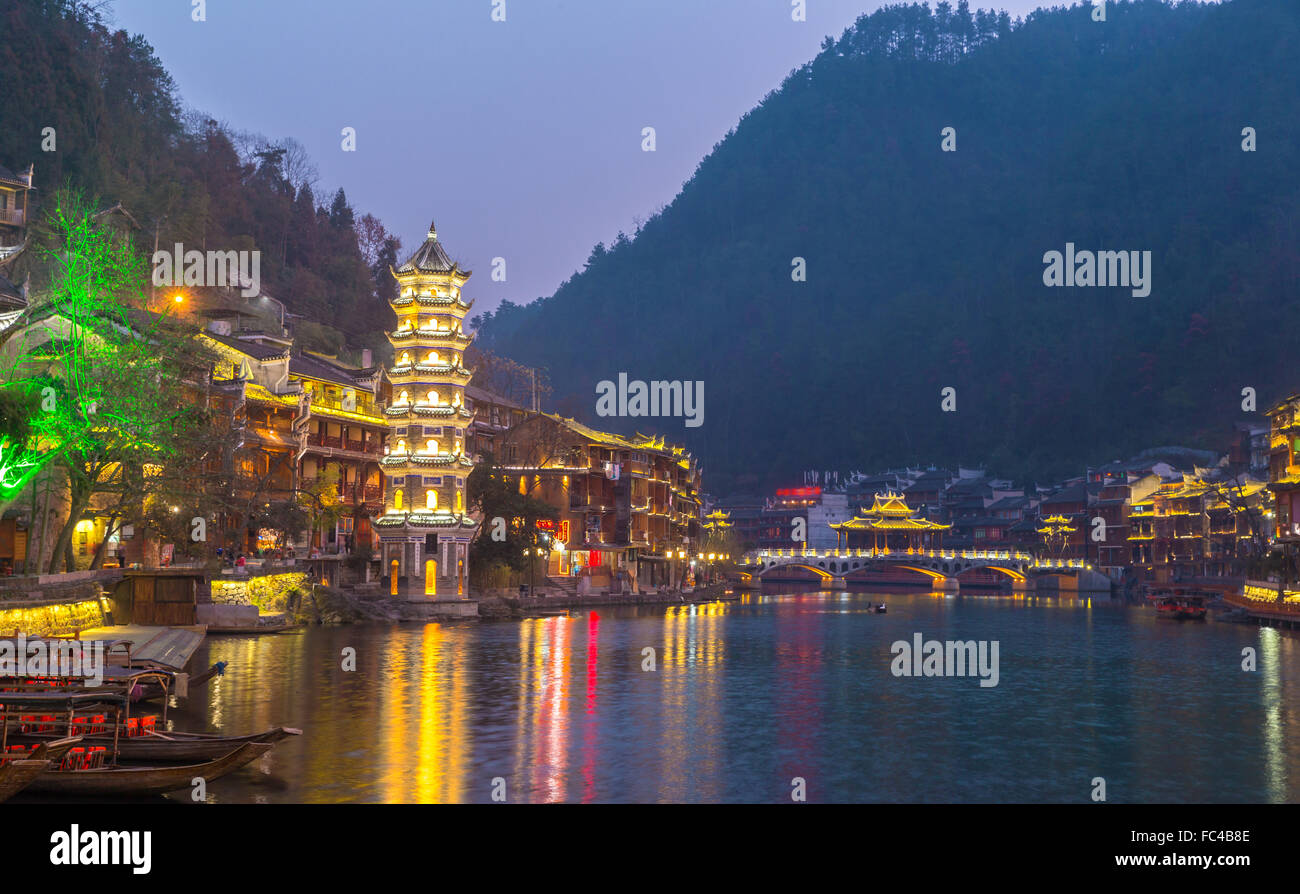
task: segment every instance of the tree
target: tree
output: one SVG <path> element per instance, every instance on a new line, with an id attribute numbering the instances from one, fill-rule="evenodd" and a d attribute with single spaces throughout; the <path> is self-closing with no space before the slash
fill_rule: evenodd
<path id="1" fill-rule="evenodd" d="M 538 521 L 558 522 L 558 514 L 552 506 L 538 499 L 520 494 L 511 477 L 498 470 L 491 456 L 486 456 L 476 466 L 467 480 L 467 498 L 470 508 L 484 520 L 471 546 L 471 573 L 476 587 L 500 569 L 518 572 L 528 569 L 535 560 L 539 547 L 549 555 L 550 539 L 542 536 Z"/>
<path id="2" fill-rule="evenodd" d="M 168 318 L 140 310 L 145 300 L 144 266 L 128 240 L 96 216 L 76 192 L 60 193 L 46 219 L 47 234 L 37 248 L 54 272 L 51 287 L 16 325 L 3 346 L 10 368 L 10 386 L 42 391 L 46 400 L 31 424 L 64 488 L 69 512 L 50 551 L 49 572 L 68 559 L 73 531 L 98 494 L 106 494 L 114 520 L 145 498 L 160 469 L 192 443 L 200 442 L 207 413 L 188 383 L 206 376 L 206 354 Z"/>
<path id="3" fill-rule="evenodd" d="M 6 385 L 0 388 L 0 514 L 10 505 L 45 465 L 50 455 L 49 450 L 42 450 L 35 442 L 34 422 L 40 411 L 40 397 L 33 389 L 25 390 L 18 386 Z"/>

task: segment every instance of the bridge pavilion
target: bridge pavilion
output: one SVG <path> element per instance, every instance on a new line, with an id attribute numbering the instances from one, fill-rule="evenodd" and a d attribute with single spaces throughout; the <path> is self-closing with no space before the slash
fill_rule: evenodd
<path id="1" fill-rule="evenodd" d="M 872 508 L 845 522 L 830 525 L 837 533 L 837 549 L 869 549 L 878 553 L 903 552 L 920 552 L 941 548 L 942 534 L 953 526 L 917 516 L 917 512 L 908 506 L 904 497 L 892 491 L 875 495 Z"/>

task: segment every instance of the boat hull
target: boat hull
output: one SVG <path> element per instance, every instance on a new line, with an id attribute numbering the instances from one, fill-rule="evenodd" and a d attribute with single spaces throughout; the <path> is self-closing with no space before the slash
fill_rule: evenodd
<path id="1" fill-rule="evenodd" d="M 279 727 L 259 733 L 234 737 L 200 734 L 166 733 L 166 738 L 158 736 L 123 737 L 118 740 L 119 762 L 138 763 L 184 763 L 214 760 L 247 743 L 259 743 L 274 744 L 292 736 L 301 735 L 301 730 Z M 50 740 L 53 736 L 27 733 L 10 735 L 10 741 L 15 744 L 34 745 Z M 104 746 L 112 750 L 112 733 L 83 736 L 87 746 Z"/>
<path id="2" fill-rule="evenodd" d="M 14 760 L 0 767 L 0 804 L 29 786 L 35 779 L 46 771 L 50 765 L 50 760 Z"/>
<path id="3" fill-rule="evenodd" d="M 61 796 L 100 797 L 105 796 L 137 796 L 158 795 L 190 787 L 196 777 L 209 783 L 237 770 L 270 751 L 272 744 L 249 742 L 214 761 L 198 764 L 181 764 L 162 767 L 114 767 L 72 771 L 48 770 L 35 778 L 27 787 L 28 792 Z"/>

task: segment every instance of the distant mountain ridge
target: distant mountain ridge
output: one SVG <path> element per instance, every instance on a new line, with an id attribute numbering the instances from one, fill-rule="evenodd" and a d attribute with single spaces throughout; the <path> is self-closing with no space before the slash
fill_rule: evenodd
<path id="1" fill-rule="evenodd" d="M 1300 136 L 1300 4 L 1281 0 L 1235 0 L 1219 5 L 1109 2 L 1106 23 L 1094 22 L 1087 5 L 1038 11 L 1021 23 L 956 4 L 891 6 L 863 18 L 783 83 L 715 147 L 670 206 L 629 237 L 594 249 L 585 267 L 546 299 L 479 317 L 479 346 L 549 370 L 559 410 L 611 428 L 660 431 L 684 441 L 703 457 L 711 490 L 751 489 L 793 479 L 804 468 L 868 468 L 916 461 L 988 465 L 1002 474 L 1044 479 L 1164 442 L 1221 447 L 1231 423 L 1243 416 L 1243 388 L 1254 388 L 1258 408 L 1300 384 L 1288 350 L 1296 334 Z M 635 379 L 702 380 L 707 394 L 704 425 L 688 431 L 678 419 L 594 419 L 595 385 L 622 372 Z M 1152 252 L 1151 295 L 1137 299 L 1129 289 L 1044 286 L 1045 252 L 1079 249 Z M 941 410 L 941 388 L 955 388 L 955 413 Z M 955 129 L 956 152 L 941 151 L 941 131 Z M 1257 152 L 1242 151 L 1245 127 L 1255 128 Z M 791 280 L 796 257 L 806 262 L 807 282 Z"/>

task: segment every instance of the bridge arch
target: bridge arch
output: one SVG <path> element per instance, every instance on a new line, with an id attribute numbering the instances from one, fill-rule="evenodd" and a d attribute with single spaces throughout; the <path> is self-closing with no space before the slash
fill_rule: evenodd
<path id="1" fill-rule="evenodd" d="M 808 571 L 818 575 L 823 582 L 833 580 L 834 575 L 828 572 L 823 568 L 816 567 L 806 563 L 789 563 L 779 564 L 773 563 L 758 574 L 760 578 L 775 570 L 787 570 L 796 569 Z"/>

